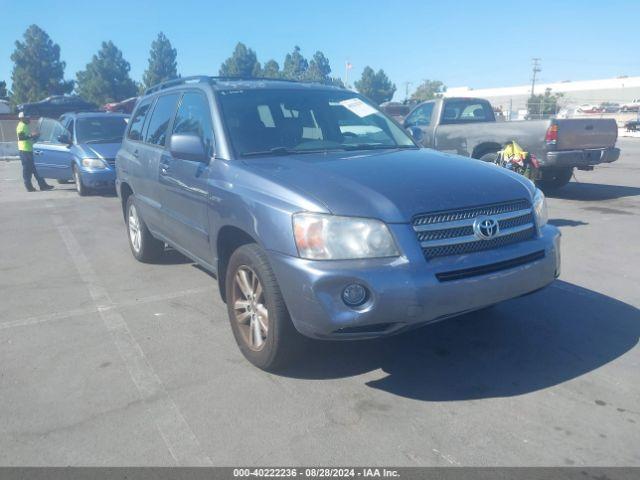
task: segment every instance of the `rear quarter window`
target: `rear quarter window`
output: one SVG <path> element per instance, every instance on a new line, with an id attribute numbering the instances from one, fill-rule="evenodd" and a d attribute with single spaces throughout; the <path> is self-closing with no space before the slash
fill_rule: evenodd
<path id="1" fill-rule="evenodd" d="M 131 119 L 127 137 L 132 140 L 141 141 L 143 140 L 142 134 L 146 116 L 149 110 L 151 104 L 151 100 L 148 100 L 141 103 L 135 111 Z"/>

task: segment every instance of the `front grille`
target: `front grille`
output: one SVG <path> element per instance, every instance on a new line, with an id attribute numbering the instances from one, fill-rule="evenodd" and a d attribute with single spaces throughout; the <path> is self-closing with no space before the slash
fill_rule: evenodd
<path id="1" fill-rule="evenodd" d="M 114 158 L 108 158 L 104 160 L 109 164 L 110 167 L 114 168 L 116 163 L 116 159 Z"/>
<path id="2" fill-rule="evenodd" d="M 494 215 L 527 209 L 531 207 L 529 201 L 523 199 L 517 201 L 483 206 L 456 210 L 452 211 L 438 212 L 418 215 L 414 217 L 413 224 L 415 226 L 431 224 L 435 224 L 468 219 L 473 219 L 480 215 Z"/>
<path id="3" fill-rule="evenodd" d="M 518 200 L 512 202 L 488 205 L 451 211 L 429 213 L 416 216 L 412 223 L 426 259 L 454 255 L 459 255 L 496 248 L 526 240 L 534 237 L 536 232 L 534 216 L 529 201 L 525 200 Z M 480 216 L 489 216 L 497 220 L 499 225 L 499 235 L 489 240 L 483 240 L 475 236 L 473 226 L 474 220 Z"/>

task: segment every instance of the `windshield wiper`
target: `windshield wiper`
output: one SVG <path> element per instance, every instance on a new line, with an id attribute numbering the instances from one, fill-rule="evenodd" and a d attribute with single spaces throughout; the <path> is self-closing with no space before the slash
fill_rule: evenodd
<path id="1" fill-rule="evenodd" d="M 246 157 L 250 156 L 273 155 L 287 155 L 292 153 L 296 153 L 296 151 L 285 147 L 276 147 L 261 151 L 245 152 L 240 155 Z"/>
<path id="2" fill-rule="evenodd" d="M 273 155 L 282 156 L 292 154 L 301 154 L 322 153 L 326 153 L 332 151 L 341 150 L 345 150 L 347 149 L 341 146 L 340 147 L 309 149 L 293 149 L 285 147 L 276 147 L 266 150 L 260 151 L 246 152 L 241 154 L 242 157 L 256 156 L 267 155 Z"/>
<path id="3" fill-rule="evenodd" d="M 379 150 L 386 149 L 415 149 L 418 147 L 411 145 L 394 145 L 372 144 L 343 144 L 342 147 L 346 150 L 376 150 L 381 149 Z"/>
<path id="4" fill-rule="evenodd" d="M 120 140 L 123 138 L 119 136 L 115 137 L 113 137 L 101 139 L 96 139 L 88 140 L 84 142 L 80 142 L 83 143 L 87 144 L 98 143 L 103 143 L 115 140 Z"/>

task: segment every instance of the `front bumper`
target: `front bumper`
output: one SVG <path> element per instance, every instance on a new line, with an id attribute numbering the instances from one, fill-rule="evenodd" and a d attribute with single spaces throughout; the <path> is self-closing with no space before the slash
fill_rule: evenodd
<path id="1" fill-rule="evenodd" d="M 579 150 L 555 151 L 547 151 L 542 161 L 542 167 L 554 167 L 558 168 L 567 167 L 583 167 L 597 165 L 603 163 L 610 163 L 616 161 L 619 157 L 620 153 L 620 149 L 613 147 L 611 148 Z"/>
<path id="2" fill-rule="evenodd" d="M 93 170 L 85 169 L 81 169 L 80 174 L 82 182 L 86 187 L 96 189 L 104 188 L 107 189 L 111 189 L 115 187 L 116 173 L 113 169 L 108 169 Z"/>
<path id="3" fill-rule="evenodd" d="M 430 261 L 425 260 L 419 248 L 406 252 L 405 256 L 393 259 L 380 259 L 345 261 L 310 261 L 269 251 L 270 260 L 295 327 L 301 333 L 312 338 L 327 339 L 371 338 L 391 334 L 491 305 L 541 289 L 553 281 L 560 273 L 560 234 L 557 228 L 549 225 L 542 229 L 541 235 L 533 239 L 497 249 L 453 257 L 444 257 Z M 500 264 L 532 254 L 543 254 L 542 258 L 515 267 L 448 281 L 437 280 L 436 273 L 473 269 L 483 266 Z M 353 282 L 363 284 L 371 293 L 363 307 L 351 308 L 345 305 L 341 297 L 344 287 Z M 401 226 L 392 226 L 398 238 Z M 411 232 L 404 240 L 410 240 Z"/>

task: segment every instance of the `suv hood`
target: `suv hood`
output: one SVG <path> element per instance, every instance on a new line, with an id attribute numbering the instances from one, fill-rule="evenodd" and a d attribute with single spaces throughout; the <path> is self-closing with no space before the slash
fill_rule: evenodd
<path id="1" fill-rule="evenodd" d="M 326 205 L 330 212 L 337 215 L 377 218 L 389 223 L 407 223 L 417 214 L 496 203 L 525 198 L 532 198 L 535 188 L 530 181 L 519 175 L 500 167 L 477 160 L 427 149 L 411 150 L 401 150 L 345 152 L 296 155 L 249 159 L 244 162 L 254 172 L 290 189 L 305 192 Z"/>

